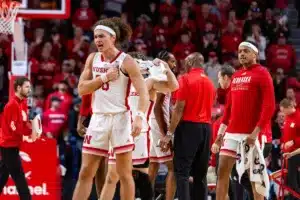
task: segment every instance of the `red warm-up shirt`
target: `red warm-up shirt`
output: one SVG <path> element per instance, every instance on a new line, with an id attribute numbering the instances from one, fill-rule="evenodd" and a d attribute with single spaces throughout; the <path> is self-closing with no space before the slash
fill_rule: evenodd
<path id="1" fill-rule="evenodd" d="M 186 74 L 182 75 L 179 79 L 179 88 L 176 94 L 176 100 L 185 101 L 185 106 L 183 114 L 182 120 L 186 121 L 206 123 L 211 123 L 212 110 L 213 104 L 215 97 L 215 91 L 214 86 L 212 82 L 205 74 L 203 69 L 197 68 L 193 68 Z"/>
<path id="2" fill-rule="evenodd" d="M 57 138 L 64 130 L 67 126 L 67 115 L 59 110 L 55 110 L 49 109 L 43 113 L 43 118 L 42 122 L 44 133 L 46 133 L 50 132 L 53 136 Z"/>
<path id="3" fill-rule="evenodd" d="M 289 142 L 289 141 L 293 140 L 294 144 L 294 145 L 287 149 L 283 149 L 284 152 L 291 152 L 299 148 L 300 148 L 300 113 L 299 111 L 295 111 L 295 112 L 291 114 L 286 116 L 285 119 L 283 131 L 283 135 L 282 139 L 283 143 Z"/>
<path id="4" fill-rule="evenodd" d="M 2 116 L 2 131 L 0 131 L 0 146 L 3 147 L 19 147 L 23 139 L 23 135 L 29 136 L 32 132 L 31 126 L 28 117 L 27 111 L 28 111 L 26 99 L 22 100 L 16 96 L 15 96 L 7 103 L 4 109 Z"/>
<path id="5" fill-rule="evenodd" d="M 235 73 L 232 78 L 230 89 L 227 96 L 227 100 L 224 112 L 222 123 L 228 125 L 226 132 L 230 133 L 247 134 L 251 134 L 255 127 L 257 126 L 264 130 L 266 125 L 270 122 L 275 109 L 275 98 L 272 78 L 266 68 L 258 64 L 255 64 L 250 67 L 246 68 L 242 68 Z"/>
<path id="6" fill-rule="evenodd" d="M 260 144 L 262 144 L 262 138 L 265 137 L 266 141 L 263 142 L 268 143 L 272 143 L 272 135 L 271 122 L 269 122 L 265 127 L 259 134 L 258 141 L 259 139 Z"/>
<path id="7" fill-rule="evenodd" d="M 81 114 L 79 115 L 86 117 L 90 114 L 92 113 L 91 104 L 92 99 L 92 95 L 90 94 L 86 95 L 84 95 L 82 96 L 82 100 L 79 113 Z"/>

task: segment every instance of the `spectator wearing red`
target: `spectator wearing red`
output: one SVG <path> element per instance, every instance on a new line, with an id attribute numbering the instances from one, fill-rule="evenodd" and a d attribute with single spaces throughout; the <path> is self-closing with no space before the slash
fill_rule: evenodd
<path id="1" fill-rule="evenodd" d="M 296 110 L 293 103 L 289 100 L 287 99 L 283 99 L 280 103 L 280 109 L 285 115 L 285 120 L 283 132 L 283 140 L 282 149 L 285 153 L 286 152 L 290 153 L 300 148 L 300 112 Z M 298 178 L 297 174 L 299 173 L 300 161 L 300 156 L 299 154 L 288 158 L 288 168 L 287 183 L 289 187 L 299 193 L 300 191 L 300 186 L 298 182 Z"/>
<path id="2" fill-rule="evenodd" d="M 228 23 L 230 22 L 234 23 L 234 24 L 236 28 L 238 32 L 239 30 L 239 33 L 242 33 L 243 26 L 244 24 L 243 20 L 240 20 L 236 18 L 236 14 L 235 10 L 230 10 L 228 14 L 228 17 L 225 19 L 223 19 L 222 24 L 222 29 L 226 29 L 228 27 Z"/>
<path id="3" fill-rule="evenodd" d="M 181 18 L 180 19 L 176 21 L 174 31 L 174 33 L 179 33 L 184 30 L 189 30 L 191 32 L 192 36 L 196 33 L 196 25 L 194 21 L 194 20 L 189 19 L 189 14 L 190 14 L 188 9 L 182 8 L 180 11 Z"/>
<path id="4" fill-rule="evenodd" d="M 137 39 L 141 39 L 148 45 L 151 41 L 152 35 L 152 31 L 151 20 L 147 15 L 143 14 L 140 16 L 139 16 L 137 20 L 138 24 L 136 28 L 135 28 L 133 32 L 132 37 L 133 40 Z"/>
<path id="5" fill-rule="evenodd" d="M 224 62 L 229 60 L 230 55 L 237 53 L 238 46 L 241 42 L 242 41 L 242 37 L 240 33 L 236 28 L 235 24 L 229 20 L 227 30 L 226 28 L 220 39 L 220 43 L 222 48 L 222 59 Z"/>
<path id="6" fill-rule="evenodd" d="M 300 71 L 296 71 L 296 75 L 288 78 L 287 81 L 287 88 L 293 88 L 294 92 L 295 92 L 296 102 L 300 102 Z"/>
<path id="7" fill-rule="evenodd" d="M 267 65 L 269 69 L 273 72 L 277 72 L 275 71 L 279 68 L 282 68 L 286 74 L 287 73 L 288 73 L 295 68 L 296 62 L 296 56 L 295 52 L 294 47 L 286 42 L 286 38 L 283 33 L 278 34 L 278 39 L 277 44 L 275 44 L 271 45 L 268 49 L 267 58 Z"/>
<path id="8" fill-rule="evenodd" d="M 51 104 L 50 108 L 46 109 L 44 113 L 43 114 L 42 123 L 44 134 L 49 138 L 59 138 L 63 132 L 64 132 L 67 127 L 67 114 L 66 114 L 62 111 L 60 107 L 61 107 L 62 100 L 57 97 L 53 96 L 51 99 Z"/>
<path id="9" fill-rule="evenodd" d="M 67 41 L 67 50 L 68 56 L 69 58 L 73 58 L 78 61 L 84 62 L 85 58 L 86 59 L 89 52 L 89 45 L 90 39 L 86 36 L 83 35 L 83 31 L 82 28 L 78 27 L 75 27 L 74 30 L 74 38 L 70 40 Z"/>
<path id="10" fill-rule="evenodd" d="M 76 9 L 76 10 L 72 18 L 72 23 L 76 26 L 82 28 L 83 31 L 88 32 L 86 31 L 91 31 L 91 28 L 97 20 L 96 14 L 95 14 L 94 10 L 90 8 L 88 0 L 81 0 L 80 8 Z"/>
<path id="11" fill-rule="evenodd" d="M 48 92 L 52 90 L 53 80 L 54 76 L 60 71 L 60 68 L 56 61 L 55 61 L 51 55 L 52 47 L 52 46 L 49 42 L 48 44 L 46 43 L 43 47 L 39 61 L 39 67 L 37 75 L 37 80 L 38 82 L 43 84 L 45 91 L 46 91 Z"/>
<path id="12" fill-rule="evenodd" d="M 195 11 L 196 17 L 196 22 L 198 30 L 200 30 L 201 31 L 205 29 L 205 25 L 207 21 L 210 21 L 214 26 L 214 30 L 218 29 L 220 26 L 220 22 L 217 16 L 209 11 L 211 11 L 211 6 L 207 4 L 202 4 L 201 6 L 201 10 L 197 10 Z"/>
<path id="13" fill-rule="evenodd" d="M 182 62 L 187 56 L 196 51 L 196 47 L 191 41 L 191 32 L 187 31 L 189 30 L 184 30 L 180 35 L 180 41 L 174 46 L 173 51 L 174 56 L 175 54 L 176 59 Z"/>
<path id="14" fill-rule="evenodd" d="M 61 81 L 58 86 L 58 91 L 52 93 L 48 95 L 45 104 L 45 110 L 48 110 L 51 106 L 51 100 L 53 97 L 57 97 L 58 98 L 62 101 L 60 106 L 60 110 L 65 114 L 68 115 L 70 107 L 71 107 L 72 103 L 72 97 L 69 93 L 68 91 L 69 91 L 68 83 L 65 81 Z"/>
<path id="15" fill-rule="evenodd" d="M 170 25 L 170 22 L 168 16 L 162 16 L 161 21 L 159 24 L 154 27 L 153 34 L 153 46 L 159 53 L 159 50 L 163 49 L 167 49 L 167 48 L 171 49 L 173 46 L 171 38 L 173 37 L 173 31 Z"/>
<path id="16" fill-rule="evenodd" d="M 219 44 L 219 41 L 217 37 L 216 32 L 210 31 L 209 31 L 205 33 L 203 37 L 203 47 L 202 45 L 203 50 L 202 50 L 204 57 L 206 61 L 208 60 L 208 56 L 210 52 L 216 52 L 218 59 L 221 60 L 221 48 Z"/>
<path id="17" fill-rule="evenodd" d="M 181 76 L 179 80 L 179 89 L 176 95 L 176 103 L 168 131 L 165 137 L 161 139 L 161 147 L 164 148 L 168 145 L 174 133 L 174 169 L 177 183 L 178 199 L 190 199 L 189 180 L 190 173 L 191 171 L 194 178 L 193 187 L 193 199 L 207 199 L 207 185 L 205 181 L 203 181 L 206 177 L 209 159 L 209 154 L 212 108 L 215 97 L 215 90 L 213 84 L 205 74 L 203 69 L 204 59 L 200 53 L 191 53 L 185 60 L 187 73 Z"/>
<path id="18" fill-rule="evenodd" d="M 173 1 L 171 0 L 165 0 L 165 2 L 160 4 L 159 9 L 160 15 L 165 15 L 169 17 L 170 21 L 173 21 L 174 17 L 175 15 L 176 17 L 177 9 L 175 5 L 173 5 Z"/>
<path id="19" fill-rule="evenodd" d="M 74 74 L 74 67 L 76 66 L 73 66 L 70 60 L 64 60 L 64 62 L 62 64 L 62 72 L 60 74 L 56 74 L 53 81 L 54 83 L 53 88 L 56 89 L 61 81 L 66 81 L 72 90 L 73 89 L 77 86 L 78 81 L 78 77 Z"/>

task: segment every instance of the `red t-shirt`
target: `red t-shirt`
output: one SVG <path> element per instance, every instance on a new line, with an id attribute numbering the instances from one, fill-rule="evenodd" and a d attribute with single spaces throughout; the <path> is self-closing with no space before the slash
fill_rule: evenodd
<path id="1" fill-rule="evenodd" d="M 282 139 L 283 143 L 284 143 L 288 142 L 292 140 L 294 143 L 295 144 L 291 147 L 287 149 L 282 148 L 284 152 L 291 152 L 299 148 L 300 148 L 300 112 L 298 111 L 286 116 L 283 130 L 283 135 Z"/>
<path id="2" fill-rule="evenodd" d="M 68 114 L 72 104 L 72 99 L 73 99 L 71 95 L 67 93 L 56 92 L 52 92 L 54 93 L 49 94 L 46 100 L 45 105 L 45 110 L 49 109 L 51 105 L 51 101 L 52 97 L 56 97 L 60 99 L 61 101 L 60 107 L 63 113 L 65 113 L 67 116 Z"/>
<path id="3" fill-rule="evenodd" d="M 198 122 L 205 123 L 211 123 L 212 110 L 213 104 L 215 97 L 215 89 L 213 84 L 211 80 L 204 74 L 204 70 L 200 68 L 193 68 L 186 74 L 182 75 L 179 79 L 179 88 L 176 94 L 176 100 L 185 101 L 185 106 L 183 115 L 182 119 L 186 121 Z"/>
<path id="4" fill-rule="evenodd" d="M 244 68 L 239 70 L 233 75 L 230 88 L 227 96 L 227 100 L 224 112 L 222 123 L 228 124 L 226 132 L 232 133 L 245 134 L 251 134 L 255 127 L 257 126 L 264 130 L 266 125 L 270 122 L 272 117 L 275 110 L 275 99 L 273 83 L 271 76 L 265 67 L 258 64 L 256 64 L 250 67 Z"/>
<path id="5" fill-rule="evenodd" d="M 14 96 L 6 105 L 2 114 L 2 131 L 0 131 L 0 146 L 3 147 L 19 147 L 20 145 L 23 140 L 23 135 L 29 136 L 32 132 L 31 125 L 29 122 L 28 117 L 27 99 L 22 100 L 20 99 L 16 96 Z"/>
<path id="6" fill-rule="evenodd" d="M 63 132 L 67 125 L 67 115 L 59 110 L 55 110 L 49 109 L 43 113 L 42 127 L 43 125 L 43 132 L 46 133 L 50 132 L 53 136 L 57 138 Z"/>

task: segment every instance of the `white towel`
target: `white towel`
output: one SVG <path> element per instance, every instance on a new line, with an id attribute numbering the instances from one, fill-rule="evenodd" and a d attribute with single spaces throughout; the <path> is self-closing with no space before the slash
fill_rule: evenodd
<path id="1" fill-rule="evenodd" d="M 262 195 L 268 198 L 270 185 L 269 178 L 262 150 L 260 149 L 260 145 L 257 139 L 255 142 L 255 144 L 253 147 L 249 147 L 249 145 L 247 145 L 245 140 L 242 140 L 239 144 L 237 150 L 237 154 L 238 158 L 236 162 L 236 166 L 237 172 L 239 176 L 239 181 L 241 181 L 242 174 L 247 170 L 251 171 L 250 172 L 249 176 L 251 182 L 255 182 L 255 187 L 257 192 Z"/>

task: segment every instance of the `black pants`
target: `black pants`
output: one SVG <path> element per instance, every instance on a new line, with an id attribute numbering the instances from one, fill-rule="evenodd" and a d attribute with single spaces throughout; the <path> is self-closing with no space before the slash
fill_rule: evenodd
<path id="1" fill-rule="evenodd" d="M 248 196 L 248 199 L 250 200 L 254 200 L 253 192 L 252 187 L 248 173 L 244 173 L 242 176 L 241 181 L 241 183 L 240 183 L 234 179 L 237 179 L 238 181 L 238 176 L 235 165 L 234 166 L 232 171 L 231 178 L 232 178 L 230 182 L 232 191 L 229 193 L 233 196 L 230 196 L 230 199 L 233 200 L 237 200 L 246 199 L 244 198 Z M 264 158 L 267 158 L 269 155 L 272 149 L 272 143 L 266 143 L 264 148 L 263 151 Z"/>
<path id="2" fill-rule="evenodd" d="M 17 148 L 6 148 L 0 147 L 0 158 L 1 156 L 0 163 L 0 193 L 1 195 L 3 189 L 7 182 L 10 174 L 14 181 L 21 200 L 32 200 L 29 190 L 27 182 L 25 178 L 24 172 L 21 164 L 21 160 L 19 154 L 19 149 Z"/>
<path id="3" fill-rule="evenodd" d="M 300 154 L 298 154 L 288 159 L 288 167 L 287 182 L 288 186 L 292 188 L 295 191 L 299 193 L 300 193 L 299 172 L 300 162 Z M 296 200 L 297 198 L 290 195 L 288 199 L 291 200 Z"/>
<path id="4" fill-rule="evenodd" d="M 203 123 L 197 123 L 182 121 L 178 126 L 175 132 L 174 145 L 174 169 L 176 178 L 177 188 L 177 192 L 179 200 L 188 200 L 192 199 L 197 200 L 207 200 L 207 182 L 206 178 L 210 151 L 209 147 L 210 143 L 211 128 L 209 124 Z M 193 188 L 191 196 L 190 194 L 189 183 L 189 179 L 190 173 L 193 177 Z"/>

